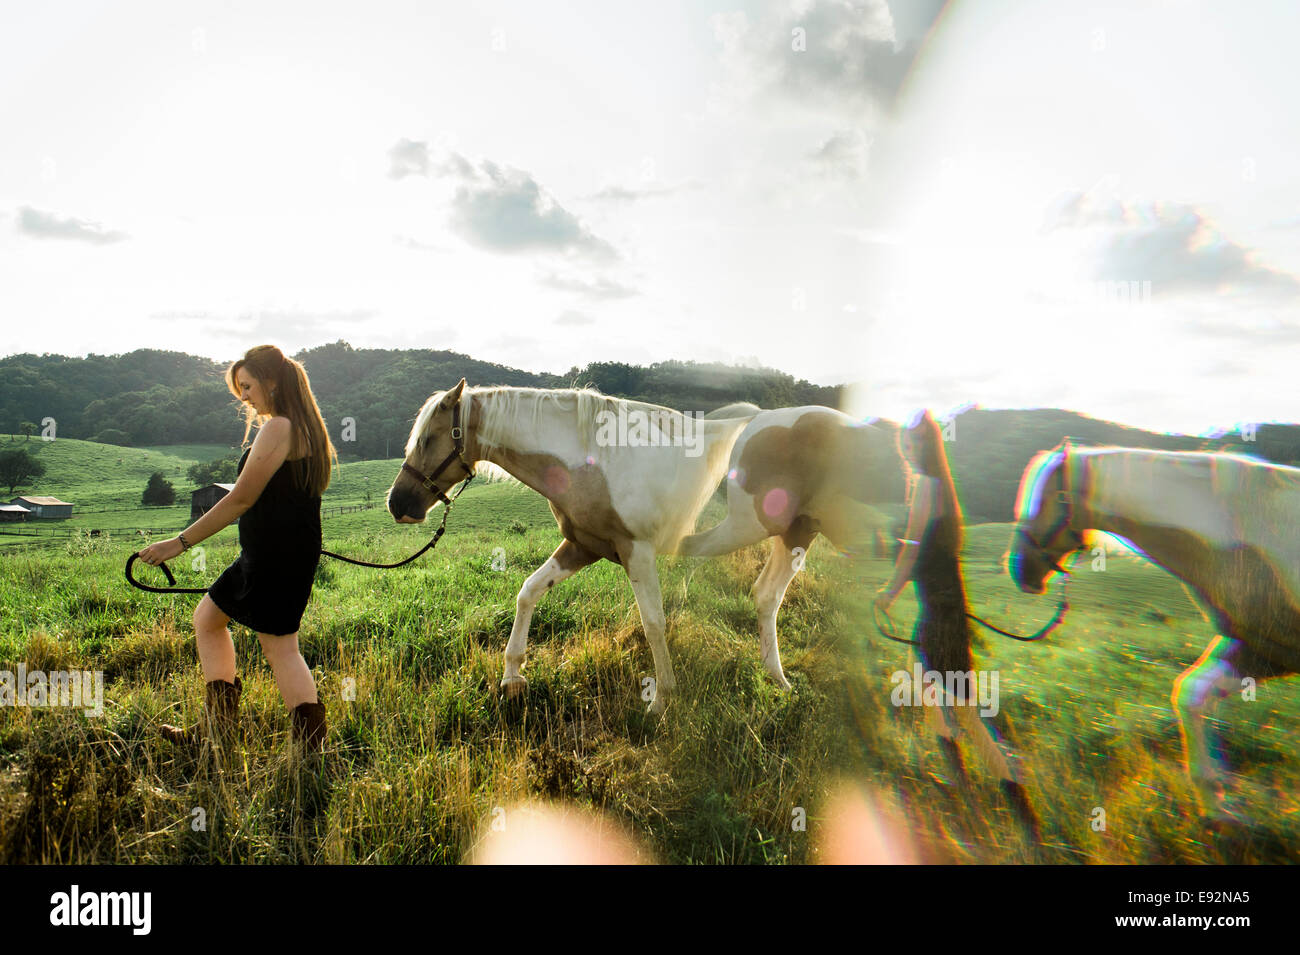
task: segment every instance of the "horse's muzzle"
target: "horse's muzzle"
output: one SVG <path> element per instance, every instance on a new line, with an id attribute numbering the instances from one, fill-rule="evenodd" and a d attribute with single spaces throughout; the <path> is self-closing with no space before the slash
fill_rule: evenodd
<path id="1" fill-rule="evenodd" d="M 1031 582 L 1026 565 L 1026 559 L 1028 555 L 1023 549 L 1013 549 L 1006 557 L 1008 572 L 1013 581 L 1022 592 L 1039 595 L 1043 594 L 1046 590 L 1046 575 L 1041 576 L 1035 581 Z"/>
<path id="2" fill-rule="evenodd" d="M 420 509 L 420 504 L 410 496 L 405 494 L 390 495 L 387 505 L 389 511 L 397 523 L 422 523 L 425 518 L 425 512 Z"/>

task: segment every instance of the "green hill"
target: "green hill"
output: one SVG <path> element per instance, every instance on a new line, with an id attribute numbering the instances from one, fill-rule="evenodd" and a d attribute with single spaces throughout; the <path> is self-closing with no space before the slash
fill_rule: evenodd
<path id="1" fill-rule="evenodd" d="M 649 401 L 684 410 L 709 410 L 734 401 L 753 401 L 765 407 L 806 404 L 838 405 L 840 388 L 815 385 L 776 370 L 674 361 L 643 367 L 614 362 L 595 362 L 562 375 L 522 371 L 450 351 L 423 349 L 355 349 L 343 341 L 303 350 L 292 356 L 305 366 L 330 434 L 344 459 L 390 457 L 403 447 L 416 413 L 429 394 L 453 386 L 464 376 L 471 385 L 505 385 L 548 388 L 590 384 L 611 395 Z M 58 435 L 135 447 L 238 443 L 244 432 L 238 404 L 222 378 L 227 364 L 180 353 L 144 349 L 117 356 L 12 355 L 0 358 L 0 429 L 22 432 L 24 423 L 37 434 L 48 417 L 56 421 Z M 355 440 L 342 441 L 343 419 L 355 422 Z"/>

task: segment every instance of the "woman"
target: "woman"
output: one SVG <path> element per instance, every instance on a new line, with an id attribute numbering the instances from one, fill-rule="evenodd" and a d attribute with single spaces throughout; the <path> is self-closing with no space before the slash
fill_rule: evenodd
<path id="1" fill-rule="evenodd" d="M 232 393 L 246 404 L 244 445 L 254 422 L 259 425 L 255 440 L 240 459 L 237 482 L 229 494 L 178 536 L 142 549 L 139 559 L 156 566 L 210 537 L 238 519 L 241 555 L 213 584 L 192 615 L 196 642 L 206 685 L 204 719 L 187 729 L 169 725 L 160 726 L 161 735 L 177 743 L 201 741 L 204 721 L 218 739 L 232 735 L 243 685 L 236 673 L 234 645 L 227 625 L 232 619 L 256 632 L 291 716 L 293 741 L 318 752 L 326 736 L 325 709 L 298 645 L 298 626 L 309 598 L 321 548 L 320 497 L 329 484 L 331 461 L 338 462 L 303 366 L 270 344 L 253 348 L 227 369 L 227 384 Z"/>
<path id="2" fill-rule="evenodd" d="M 898 442 L 910 486 L 908 526 L 891 580 L 879 591 L 874 605 L 886 613 L 908 580 L 913 580 L 920 612 L 914 630 L 924 669 L 944 673 L 973 673 L 967 605 L 959 559 L 963 541 L 961 512 L 939 427 L 927 409 L 915 415 L 906 428 L 899 430 Z M 1002 788 L 1037 842 L 1039 825 L 1008 754 L 990 724 L 980 716 L 974 700 L 956 699 L 946 693 L 943 707 L 925 706 L 927 721 L 938 734 L 947 759 L 964 786 L 965 774 L 954 738 L 959 725 L 965 728 L 977 749 L 1001 779 Z M 973 678 L 955 685 L 974 688 Z"/>

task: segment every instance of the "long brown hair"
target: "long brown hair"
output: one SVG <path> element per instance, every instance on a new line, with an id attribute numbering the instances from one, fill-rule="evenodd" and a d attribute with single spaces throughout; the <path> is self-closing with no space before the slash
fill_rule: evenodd
<path id="1" fill-rule="evenodd" d="M 952 515 L 950 520 L 943 520 L 939 529 L 940 541 L 954 553 L 960 554 L 963 544 L 962 515 L 940 429 L 927 408 L 914 417 L 905 428 L 899 430 L 899 449 L 910 486 L 914 470 L 939 480 L 944 516 Z M 903 447 L 905 434 L 909 437 L 917 460 L 910 459 Z"/>
<path id="2" fill-rule="evenodd" d="M 226 376 L 229 389 L 238 399 L 242 396 L 236 376 L 242 367 L 261 383 L 272 410 L 270 415 L 259 414 L 251 404 L 244 407 L 246 426 L 242 444 L 247 446 L 249 433 L 254 424 L 261 426 L 274 415 L 289 417 L 294 433 L 304 438 L 308 449 L 305 487 L 313 497 L 321 496 L 330 484 L 331 463 L 338 465 L 337 453 L 328 435 L 323 418 L 302 364 L 286 356 L 275 345 L 260 345 L 248 350 L 242 358 L 231 365 Z"/>

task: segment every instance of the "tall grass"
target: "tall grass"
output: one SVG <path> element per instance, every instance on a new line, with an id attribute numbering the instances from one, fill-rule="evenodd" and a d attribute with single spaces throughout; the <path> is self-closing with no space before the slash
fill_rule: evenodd
<path id="1" fill-rule="evenodd" d="M 536 494 L 499 484 L 466 492 L 438 549 L 405 570 L 380 572 L 323 560 L 299 638 L 330 718 L 327 752 L 321 761 L 297 762 L 288 748 L 289 717 L 253 633 L 232 626 L 244 689 L 239 737 L 227 755 L 180 750 L 158 739 L 155 724 L 197 719 L 203 693 L 190 620 L 195 596 L 154 596 L 127 587 L 120 569 L 134 542 L 77 540 L 56 551 L 0 556 L 0 669 L 92 669 L 105 673 L 106 710 L 100 719 L 61 709 L 0 707 L 0 861 L 78 863 L 420 863 L 461 861 L 482 836 L 494 810 L 541 798 L 605 813 L 630 831 L 647 858 L 668 862 L 804 863 L 818 860 L 826 835 L 825 807 L 842 782 L 854 782 L 897 804 L 921 859 L 968 862 L 1273 862 L 1291 858 L 1300 828 L 1293 738 L 1299 716 L 1291 682 L 1263 683 L 1257 701 L 1224 703 L 1225 753 L 1256 824 L 1233 836 L 1207 834 L 1184 771 L 1169 687 L 1212 635 L 1175 580 L 1136 559 L 1112 556 L 1104 572 L 1076 574 L 1067 624 L 1040 645 L 980 637 L 976 665 L 1001 674 L 1000 727 L 1023 758 L 1047 845 L 1030 845 L 988 772 L 968 750 L 971 792 L 956 787 L 918 709 L 892 707 L 890 673 L 912 666 L 909 648 L 880 639 L 870 626 L 869 601 L 892 569 L 886 561 L 848 560 L 818 542 L 787 594 L 780 620 L 781 652 L 794 689 L 779 693 L 760 663 L 750 586 L 767 556 L 763 544 L 711 562 L 662 557 L 660 569 L 678 692 L 662 719 L 646 715 L 640 682 L 655 671 L 623 570 L 602 561 L 546 594 L 532 619 L 524 701 L 504 702 L 496 692 L 518 587 L 560 541 Z M 1019 594 L 999 565 L 1010 527 L 985 524 L 968 532 L 965 572 L 974 607 L 1011 628 L 1033 629 L 1053 612 L 1052 600 Z M 432 529 L 397 527 L 378 510 L 326 523 L 327 547 L 389 561 L 414 549 Z M 178 562 L 182 586 L 214 578 L 238 551 L 230 540 L 209 546 L 203 575 Z M 904 627 L 914 610 L 908 593 L 897 606 Z M 805 831 L 791 825 L 797 808 L 808 816 Z M 1105 810 L 1106 829 L 1094 829 L 1097 807 Z"/>

